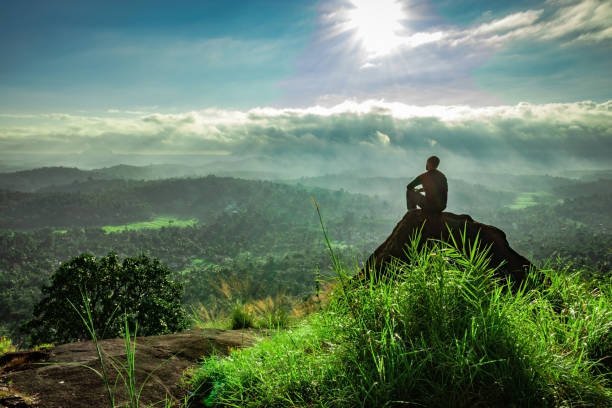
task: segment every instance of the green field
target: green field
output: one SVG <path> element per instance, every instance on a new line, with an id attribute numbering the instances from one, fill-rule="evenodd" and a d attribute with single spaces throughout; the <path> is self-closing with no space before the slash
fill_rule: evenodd
<path id="1" fill-rule="evenodd" d="M 513 202 L 505 207 L 515 210 L 520 210 L 529 207 L 537 205 L 541 203 L 547 199 L 552 197 L 551 194 L 544 192 L 521 192 L 523 193 L 518 193 Z"/>
<path id="2" fill-rule="evenodd" d="M 175 217 L 163 216 L 155 218 L 152 220 L 133 223 L 118 225 L 103 226 L 102 228 L 106 234 L 133 230 L 152 229 L 159 229 L 165 227 L 175 227 L 182 228 L 196 225 L 198 221 L 194 218 L 188 219 L 180 219 Z"/>

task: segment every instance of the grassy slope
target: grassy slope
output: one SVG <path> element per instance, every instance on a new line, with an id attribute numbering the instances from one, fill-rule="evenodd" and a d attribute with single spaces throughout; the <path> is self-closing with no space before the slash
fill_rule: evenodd
<path id="1" fill-rule="evenodd" d="M 291 330 L 282 331 L 252 348 L 234 352 L 229 358 L 207 359 L 191 379 L 197 397 L 208 406 L 396 406 L 410 404 L 429 406 L 610 406 L 612 402 L 609 366 L 598 362 L 612 351 L 610 332 L 612 324 L 612 287 L 609 280 L 595 288 L 567 271 L 543 270 L 533 271 L 529 289 L 514 294 L 495 281 L 482 258 L 467 258 L 450 246 L 440 246 L 419 252 L 413 249 L 411 264 L 399 264 L 387 271 L 393 278 L 349 287 L 341 269 L 339 282 L 329 304 Z"/>

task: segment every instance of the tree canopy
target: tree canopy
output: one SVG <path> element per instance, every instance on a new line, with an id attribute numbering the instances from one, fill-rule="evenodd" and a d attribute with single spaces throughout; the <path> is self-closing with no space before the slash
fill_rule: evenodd
<path id="1" fill-rule="evenodd" d="M 27 325 L 31 332 L 33 342 L 68 342 L 88 338 L 87 330 L 79 315 L 86 316 L 85 302 L 88 303 L 93 323 L 100 339 L 120 336 L 125 317 L 131 325 L 137 323 L 140 335 L 151 335 L 171 333 L 185 328 L 187 323 L 185 311 L 181 305 L 182 285 L 170 279 L 171 270 L 157 259 L 142 255 L 122 260 L 113 252 L 103 257 L 96 257 L 91 254 L 84 253 L 62 264 L 51 277 L 51 284 L 42 289 L 43 297 L 34 309 L 34 317 Z"/>

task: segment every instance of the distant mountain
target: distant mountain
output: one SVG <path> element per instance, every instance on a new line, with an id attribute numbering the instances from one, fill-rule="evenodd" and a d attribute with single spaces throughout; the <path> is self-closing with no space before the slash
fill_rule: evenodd
<path id="1" fill-rule="evenodd" d="M 571 198 L 601 195 L 612 195 L 612 177 L 604 178 L 594 181 L 587 181 L 568 186 L 559 186 L 554 189 L 555 193 L 562 198 Z"/>
<path id="2" fill-rule="evenodd" d="M 6 173 L 0 173 L 0 189 L 25 192 L 32 192 L 44 187 L 69 184 L 75 182 L 84 181 L 95 176 L 95 172 L 82 170 L 76 168 L 60 167 L 44 167 L 42 168 Z"/>
<path id="3" fill-rule="evenodd" d="M 93 170 L 97 174 L 101 175 L 104 178 L 121 179 L 144 180 L 163 179 L 170 178 L 185 177 L 202 175 L 202 171 L 192 167 L 166 164 L 143 166 L 122 165 L 115 166 Z"/>
<path id="4" fill-rule="evenodd" d="M 460 172 L 452 176 L 473 184 L 480 184 L 488 188 L 500 191 L 521 192 L 548 192 L 557 187 L 572 185 L 576 184 L 578 180 L 558 176 L 534 174 L 524 175 L 518 175 L 502 173 L 478 172 L 468 172 L 464 173 Z"/>
<path id="5" fill-rule="evenodd" d="M 226 211 L 269 213 L 300 223 L 311 219 L 314 215 L 311 198 L 316 196 L 328 215 L 336 215 L 351 211 L 357 216 L 373 215 L 379 212 L 390 214 L 389 206 L 374 198 L 361 195 L 334 192 L 322 189 L 306 189 L 302 187 L 263 181 L 247 180 L 223 177 L 209 176 L 201 178 L 181 178 L 144 181 L 140 180 L 90 179 L 52 188 L 40 189 L 36 192 L 28 192 L 0 190 L 0 228 L 28 229 L 50 227 L 79 227 L 113 225 L 146 220 L 156 216 L 170 215 L 197 219 L 204 224 Z"/>
<path id="6" fill-rule="evenodd" d="M 603 179 L 612 179 L 612 169 L 607 169 L 605 170 L 569 170 L 563 173 L 563 175 L 569 177 L 574 178 L 578 178 L 585 181 Z"/>
<path id="7" fill-rule="evenodd" d="M 94 180 L 155 180 L 175 178 L 200 177 L 213 174 L 218 176 L 235 177 L 254 180 L 272 180 L 280 178 L 279 174 L 262 170 L 251 171 L 243 170 L 238 166 L 233 166 L 226 163 L 213 163 L 205 166 L 194 167 L 185 165 L 163 164 L 143 166 L 119 165 L 90 170 L 84 170 L 73 167 L 45 167 L 27 170 L 0 173 L 0 190 L 7 190 L 23 192 L 35 192 L 40 190 L 51 191 L 65 190 L 64 186 Z"/>
<path id="8" fill-rule="evenodd" d="M 195 176 L 203 174 L 201 170 L 186 166 L 170 165 L 133 166 L 125 165 L 118 165 L 110 167 L 91 170 L 82 170 L 77 168 L 63 167 L 48 167 L 5 173 L 0 173 L 0 189 L 25 192 L 33 192 L 42 189 L 50 189 L 91 180 L 108 180 L 112 179 L 129 180 L 147 180 Z"/>

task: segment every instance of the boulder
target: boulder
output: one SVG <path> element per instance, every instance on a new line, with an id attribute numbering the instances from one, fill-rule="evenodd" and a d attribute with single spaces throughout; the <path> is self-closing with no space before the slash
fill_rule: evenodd
<path id="1" fill-rule="evenodd" d="M 419 248 L 429 240 L 439 240 L 451 243 L 453 238 L 460 246 L 462 234 L 465 234 L 466 247 L 474 243 L 477 237 L 481 248 L 485 247 L 489 248 L 489 266 L 498 267 L 497 274 L 502 278 L 509 277 L 513 283 L 520 284 L 525 278 L 532 265 L 530 261 L 513 250 L 508 243 L 505 233 L 496 227 L 476 222 L 468 215 L 459 215 L 448 212 L 433 214 L 426 213 L 420 210 L 408 212 L 396 226 L 390 236 L 370 255 L 360 276 L 365 277 L 373 271 L 384 273 L 386 265 L 394 259 L 408 261 L 405 249 L 420 230 Z"/>

